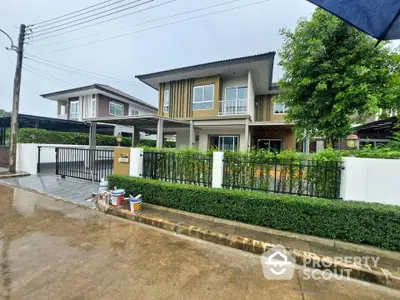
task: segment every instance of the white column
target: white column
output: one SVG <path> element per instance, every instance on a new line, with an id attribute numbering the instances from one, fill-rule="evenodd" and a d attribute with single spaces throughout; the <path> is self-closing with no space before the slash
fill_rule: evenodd
<path id="1" fill-rule="evenodd" d="M 215 188 L 222 188 L 223 178 L 223 164 L 224 152 L 214 152 L 213 155 L 213 160 L 212 179 L 212 187 Z"/>
<path id="2" fill-rule="evenodd" d="M 193 147 L 195 143 L 195 131 L 192 119 L 190 122 L 189 135 L 189 148 L 193 148 Z"/>
<path id="3" fill-rule="evenodd" d="M 247 152 L 250 148 L 250 146 L 249 139 L 250 139 L 249 132 L 249 119 L 246 119 L 245 122 L 245 136 L 246 150 Z"/>
<path id="4" fill-rule="evenodd" d="M 163 119 L 161 118 L 158 119 L 157 130 L 157 134 L 156 147 L 158 148 L 162 148 L 163 146 L 164 135 L 163 132 Z"/>
<path id="5" fill-rule="evenodd" d="M 132 176 L 138 177 L 142 177 L 143 171 L 143 154 L 144 150 L 141 148 L 131 148 L 130 151 L 130 171 L 129 175 Z"/>

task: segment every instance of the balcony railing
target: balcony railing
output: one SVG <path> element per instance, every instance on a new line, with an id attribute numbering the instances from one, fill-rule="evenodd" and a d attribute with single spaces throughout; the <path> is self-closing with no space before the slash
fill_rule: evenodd
<path id="1" fill-rule="evenodd" d="M 66 114 L 60 114 L 56 116 L 58 117 L 57 118 L 61 119 L 65 119 L 65 121 L 68 117 L 68 115 Z"/>
<path id="2" fill-rule="evenodd" d="M 247 104 L 248 100 L 247 99 L 244 99 L 240 100 L 227 100 L 219 101 L 219 115 L 235 115 L 246 114 L 247 112 Z"/>

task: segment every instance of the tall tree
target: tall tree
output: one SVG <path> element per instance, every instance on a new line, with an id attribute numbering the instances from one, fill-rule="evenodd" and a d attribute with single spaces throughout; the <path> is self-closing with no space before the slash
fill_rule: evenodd
<path id="1" fill-rule="evenodd" d="M 281 58 L 280 64 L 284 71 L 284 76 L 279 82 L 279 86 L 282 92 L 277 96 L 275 100 L 289 107 L 287 120 L 295 123 L 295 130 L 300 137 L 304 135 L 306 131 L 308 135 L 324 137 L 331 140 L 346 136 L 351 130 L 351 123 L 361 122 L 366 118 L 379 111 L 381 107 L 387 108 L 394 99 L 393 94 L 396 90 L 393 86 L 394 82 L 393 75 L 399 65 L 390 49 L 383 43 L 375 48 L 376 41 L 334 16 L 320 9 L 316 9 L 310 20 L 300 19 L 294 32 L 284 28 L 280 32 L 284 40 L 283 47 L 279 53 Z"/>
<path id="2" fill-rule="evenodd" d="M 4 110 L 5 109 L 0 109 L 0 117 L 9 116 L 11 115 L 11 113 Z"/>

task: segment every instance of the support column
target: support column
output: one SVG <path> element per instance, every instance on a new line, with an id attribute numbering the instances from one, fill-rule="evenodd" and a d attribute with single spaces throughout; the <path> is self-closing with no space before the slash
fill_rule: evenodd
<path id="1" fill-rule="evenodd" d="M 136 126 L 132 126 L 132 147 L 133 147 L 137 146 L 140 142 L 140 133 L 137 127 Z"/>
<path id="2" fill-rule="evenodd" d="M 90 123 L 89 136 L 89 148 L 92 149 L 96 149 L 96 140 L 97 124 L 96 122 L 92 122 Z"/>
<path id="3" fill-rule="evenodd" d="M 245 122 L 245 136 L 246 150 L 247 152 L 250 148 L 250 143 L 249 126 L 249 119 L 246 119 Z"/>
<path id="4" fill-rule="evenodd" d="M 308 154 L 310 151 L 310 138 L 307 136 L 306 136 L 303 141 L 303 152 Z"/>
<path id="5" fill-rule="evenodd" d="M 189 135 L 189 148 L 193 148 L 195 143 L 195 131 L 192 119 L 190 122 Z"/>
<path id="6" fill-rule="evenodd" d="M 89 134 L 89 152 L 88 163 L 85 162 L 86 167 L 87 167 L 91 170 L 93 170 L 95 162 L 95 157 L 96 143 L 97 124 L 96 122 L 92 122 L 90 123 Z"/>
<path id="7" fill-rule="evenodd" d="M 163 146 L 164 135 L 163 132 L 163 120 L 161 117 L 158 121 L 157 128 L 157 134 L 156 147 L 158 148 L 162 148 Z"/>

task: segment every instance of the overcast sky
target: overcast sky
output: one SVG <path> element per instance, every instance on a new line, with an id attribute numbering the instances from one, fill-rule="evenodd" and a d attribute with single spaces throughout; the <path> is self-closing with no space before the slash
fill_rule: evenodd
<path id="1" fill-rule="evenodd" d="M 193 17 L 262 1 L 263 0 L 241 0 L 214 8 L 172 18 L 137 26 L 132 25 L 200 8 L 230 1 L 231 0 L 176 0 L 166 4 L 99 25 L 69 33 L 61 33 L 57 36 L 40 41 L 33 40 L 26 48 L 26 52 L 35 56 L 84 70 L 132 82 L 132 85 L 109 79 L 87 77 L 63 71 L 26 59 L 23 64 L 37 75 L 24 70 L 22 77 L 20 112 L 30 114 L 56 117 L 56 106 L 54 102 L 40 98 L 40 94 L 97 83 L 107 84 L 137 97 L 157 106 L 157 92 L 134 78 L 135 75 L 158 71 L 201 63 L 279 50 L 282 40 L 278 32 L 281 27 L 294 28 L 298 19 L 303 16 L 310 17 L 315 7 L 304 0 L 272 0 L 201 18 L 95 43 L 71 49 L 58 50 L 111 37 Z M 16 43 L 19 24 L 35 24 L 101 2 L 100 0 L 72 0 L 66 1 L 56 0 L 0 0 L 0 28 L 9 33 Z M 8 39 L 0 33 L 0 108 L 11 110 L 14 73 L 17 53 L 4 50 L 9 44 Z M 172 0 L 154 0 L 147 4 L 125 12 L 126 13 L 171 1 Z M 280 78 L 282 72 L 276 65 L 279 59 L 275 58 L 274 81 Z M 53 82 L 36 74 L 46 77 L 53 78 Z M 133 1 L 126 0 L 117 5 Z M 38 26 L 35 34 L 40 35 Z M 75 41 L 59 43 L 71 39 Z M 55 23 L 47 26 L 55 26 L 59 24 Z M 80 28 L 82 25 L 68 29 Z"/>

